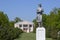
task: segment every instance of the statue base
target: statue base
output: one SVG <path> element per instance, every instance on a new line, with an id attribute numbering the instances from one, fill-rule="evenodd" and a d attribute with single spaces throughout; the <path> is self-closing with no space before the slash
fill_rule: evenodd
<path id="1" fill-rule="evenodd" d="M 36 40 L 45 40 L 45 28 L 43 27 L 40 27 L 36 28 Z"/>

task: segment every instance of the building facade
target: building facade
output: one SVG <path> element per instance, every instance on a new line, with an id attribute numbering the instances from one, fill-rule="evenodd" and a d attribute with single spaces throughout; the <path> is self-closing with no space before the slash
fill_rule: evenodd
<path id="1" fill-rule="evenodd" d="M 28 32 L 33 32 L 34 25 L 33 22 L 24 21 L 18 22 L 14 24 L 15 29 L 17 27 L 21 29 L 25 32 L 30 33 Z"/>

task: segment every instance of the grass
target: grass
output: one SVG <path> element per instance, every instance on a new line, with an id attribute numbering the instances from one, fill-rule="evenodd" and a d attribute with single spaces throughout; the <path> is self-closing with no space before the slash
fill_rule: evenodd
<path id="1" fill-rule="evenodd" d="M 53 40 L 51 38 L 47 38 L 46 40 Z"/>
<path id="2" fill-rule="evenodd" d="M 17 40 L 36 40 L 36 34 L 34 33 L 22 33 L 20 37 L 21 38 L 14 39 Z M 53 40 L 51 38 L 47 38 L 46 40 Z"/>

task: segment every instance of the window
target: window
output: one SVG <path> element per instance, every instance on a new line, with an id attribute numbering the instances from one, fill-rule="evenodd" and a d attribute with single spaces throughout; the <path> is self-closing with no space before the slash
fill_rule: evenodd
<path id="1" fill-rule="evenodd" d="M 20 27 L 22 27 L 21 23 L 19 26 Z"/>
<path id="2" fill-rule="evenodd" d="M 27 30 L 27 28 L 23 28 L 23 30 Z"/>
<path id="3" fill-rule="evenodd" d="M 22 25 L 25 27 L 29 26 L 25 24 L 26 25 Z"/>
<path id="4" fill-rule="evenodd" d="M 32 27 L 32 25 L 29 25 L 29 27 Z"/>

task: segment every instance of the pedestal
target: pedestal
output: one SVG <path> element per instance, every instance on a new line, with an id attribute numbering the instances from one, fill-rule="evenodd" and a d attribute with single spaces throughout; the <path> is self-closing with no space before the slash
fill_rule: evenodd
<path id="1" fill-rule="evenodd" d="M 36 28 L 36 40 L 45 40 L 45 28 L 43 27 L 40 27 Z"/>

